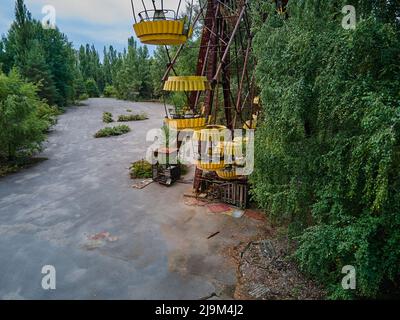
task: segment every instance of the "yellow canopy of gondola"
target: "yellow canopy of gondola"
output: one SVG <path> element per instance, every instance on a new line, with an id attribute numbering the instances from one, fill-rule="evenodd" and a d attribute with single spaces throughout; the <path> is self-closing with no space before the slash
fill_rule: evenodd
<path id="1" fill-rule="evenodd" d="M 206 77 L 200 76 L 170 76 L 164 85 L 164 91 L 201 91 L 210 90 L 211 88 L 210 84 Z"/>
<path id="2" fill-rule="evenodd" d="M 231 180 L 240 178 L 242 176 L 237 175 L 236 173 L 236 169 L 233 168 L 229 170 L 225 168 L 224 169 L 218 170 L 216 170 L 216 174 L 217 174 L 219 178 L 227 180 Z"/>
<path id="3" fill-rule="evenodd" d="M 223 160 L 222 159 L 218 162 L 204 161 L 199 161 L 201 160 L 196 161 L 196 165 L 199 169 L 207 171 L 214 171 L 222 169 L 225 167 L 225 164 Z"/>
<path id="4" fill-rule="evenodd" d="M 172 128 L 176 130 L 190 129 L 195 129 L 204 127 L 206 124 L 206 118 L 204 117 L 194 117 L 196 118 L 178 119 L 171 119 L 167 118 L 164 120 L 165 124 Z"/>
<path id="5" fill-rule="evenodd" d="M 192 33 L 192 29 L 185 32 L 185 25 L 184 20 L 161 20 L 157 21 L 142 21 L 133 25 L 136 34 L 139 39 L 143 44 L 159 45 L 179 45 L 185 43 Z"/>

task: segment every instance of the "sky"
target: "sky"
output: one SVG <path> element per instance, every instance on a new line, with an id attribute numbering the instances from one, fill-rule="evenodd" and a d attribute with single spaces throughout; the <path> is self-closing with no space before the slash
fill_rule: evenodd
<path id="1" fill-rule="evenodd" d="M 134 21 L 132 13 L 130 0 L 25 0 L 26 5 L 34 18 L 41 21 L 45 15 L 42 12 L 43 7 L 47 5 L 51 5 L 55 8 L 56 18 L 56 25 L 61 31 L 67 35 L 69 41 L 73 42 L 75 48 L 79 48 L 81 44 L 89 43 L 94 45 L 101 54 L 104 46 L 113 45 L 117 50 L 121 51 L 126 47 L 128 37 L 135 36 L 132 25 Z M 14 0 L 0 0 L 0 34 L 6 34 L 14 17 Z M 167 8 L 177 9 L 178 0 L 164 0 L 164 7 Z M 136 13 L 143 10 L 141 0 L 134 0 Z M 148 7 L 152 7 L 151 0 L 143 0 Z M 150 53 L 154 50 L 154 46 L 149 46 Z M 158 4 L 160 0 L 155 0 Z"/>

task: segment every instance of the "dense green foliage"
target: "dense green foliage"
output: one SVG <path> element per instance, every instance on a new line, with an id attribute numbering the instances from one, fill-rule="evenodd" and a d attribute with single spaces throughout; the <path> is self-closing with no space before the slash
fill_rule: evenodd
<path id="1" fill-rule="evenodd" d="M 131 131 L 130 127 L 126 125 L 117 125 L 119 126 L 110 127 L 106 127 L 102 129 L 101 129 L 95 134 L 95 138 L 100 138 L 104 137 L 117 136 L 125 134 Z"/>
<path id="2" fill-rule="evenodd" d="M 74 100 L 74 87 L 73 83 L 75 70 L 74 65 L 74 51 L 67 39 L 58 29 L 44 29 L 40 22 L 33 19 L 24 4 L 23 0 L 16 0 L 15 19 L 6 37 L 2 39 L 0 49 L 0 63 L 3 71 L 7 74 L 15 67 L 23 77 L 39 86 L 39 96 L 47 100 L 50 105 L 56 105 L 63 107 L 67 105 Z"/>
<path id="3" fill-rule="evenodd" d="M 290 2 L 288 20 L 276 15 L 273 6 L 263 0 L 253 3 L 256 35 L 255 49 L 259 62 L 257 73 L 262 92 L 264 119 L 257 133 L 256 150 L 263 150 L 256 153 L 255 172 L 252 177 L 254 199 L 274 217 L 291 221 L 292 232 L 299 235 L 299 245 L 296 255 L 303 269 L 326 283 L 332 298 L 371 297 L 398 289 L 400 270 L 400 35 L 398 23 L 399 5 L 398 1 L 327 1 L 306 0 Z M 343 290 L 341 286 L 342 268 L 346 265 L 354 265 L 357 273 L 357 290 Z M 342 26 L 342 6 L 352 4 L 356 7 L 358 18 L 355 30 L 345 30 Z"/>
<path id="4" fill-rule="evenodd" d="M 49 106 L 39 99 L 37 94 L 38 88 L 34 85 L 23 80 L 16 71 L 11 71 L 9 77 L 0 72 L 0 162 L 7 160 L 15 160 L 18 155 L 29 155 L 33 152 L 39 150 L 41 145 L 45 138 L 44 131 L 47 130 L 54 120 L 51 115 L 54 111 Z"/>
<path id="5" fill-rule="evenodd" d="M 112 98 L 116 98 L 118 93 L 117 92 L 117 91 L 115 87 L 111 85 L 107 85 L 104 90 L 104 96 L 107 97 Z"/>
<path id="6" fill-rule="evenodd" d="M 100 96 L 100 92 L 98 86 L 96 82 L 93 78 L 89 78 L 91 79 L 87 79 L 85 83 L 86 92 L 89 96 L 90 97 L 98 97 Z"/>
<path id="7" fill-rule="evenodd" d="M 152 69 L 152 64 L 155 63 L 155 59 L 150 57 L 148 50 L 146 46 L 138 46 L 134 39 L 129 38 L 127 50 L 122 53 L 118 53 L 111 45 L 109 48 L 104 48 L 103 55 L 103 62 L 100 57 L 94 46 L 81 46 L 78 53 L 78 59 L 77 63 L 80 72 L 87 85 L 90 80 L 90 88 L 86 87 L 87 93 L 92 97 L 96 97 L 102 94 L 106 97 L 112 97 L 127 100 L 136 100 L 149 99 L 159 95 L 158 91 L 155 93 Z M 95 82 L 97 90 L 93 87 Z M 166 69 L 164 65 L 161 69 Z"/>
<path id="8" fill-rule="evenodd" d="M 2 80 L 7 88 L 12 83 L 18 83 L 12 92 L 8 89 L 0 102 L 3 108 L 0 157 L 13 158 L 23 151 L 30 152 L 40 148 L 40 142 L 46 138 L 42 133 L 49 129 L 55 122 L 55 118 L 59 113 L 58 108 L 63 108 L 77 101 L 99 96 L 112 97 L 128 100 L 155 99 L 161 98 L 161 79 L 169 61 L 165 48 L 157 48 L 154 57 L 150 57 L 147 46 L 138 46 L 133 37 L 128 40 L 127 50 L 121 53 L 116 51 L 112 46 L 104 49 L 102 58 L 93 45 L 86 44 L 75 50 L 64 34 L 58 29 L 43 28 L 42 24 L 33 18 L 27 9 L 23 0 L 15 0 L 15 18 L 8 32 L 0 41 L 0 68 Z M 194 66 L 195 48 L 183 52 L 183 58 L 178 64 L 179 72 L 187 72 L 189 66 Z M 121 121 L 141 120 L 147 117 L 139 116 L 121 117 Z M 23 125 L 15 129 L 18 114 Z M 23 90 L 21 97 L 16 97 L 17 90 Z M 106 130 L 106 134 L 119 133 L 118 129 L 111 132 Z M 26 90 L 30 91 L 24 101 L 23 98 Z M 110 121 L 110 117 L 106 117 L 106 122 Z M 171 49 L 171 56 L 176 49 Z"/>

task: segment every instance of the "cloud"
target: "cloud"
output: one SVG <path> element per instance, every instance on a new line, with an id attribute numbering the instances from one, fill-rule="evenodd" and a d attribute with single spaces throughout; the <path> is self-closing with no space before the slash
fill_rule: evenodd
<path id="1" fill-rule="evenodd" d="M 122 20 L 130 20 L 132 16 L 130 10 L 129 1 L 101 0 L 27 0 L 26 3 L 28 7 L 37 9 L 46 5 L 50 5 L 55 6 L 57 18 L 80 20 L 96 24 L 113 24 Z"/>
<path id="2" fill-rule="evenodd" d="M 46 5 L 51 5 L 55 7 L 57 16 L 67 19 L 73 19 L 80 20 L 96 24 L 111 25 L 119 23 L 122 21 L 132 22 L 133 18 L 130 0 L 26 0 L 27 6 L 36 8 L 45 6 Z M 164 0 L 164 8 L 176 10 L 177 9 L 179 0 Z M 142 2 L 137 0 L 134 0 L 136 14 L 143 9 Z M 144 0 L 147 9 L 152 9 L 152 4 L 151 0 Z M 182 2 L 181 9 L 185 7 L 184 0 Z M 161 3 L 160 0 L 156 0 L 157 5 Z"/>
<path id="3" fill-rule="evenodd" d="M 101 42 L 105 44 L 113 44 L 126 45 L 128 38 L 135 35 L 132 28 L 109 28 L 103 27 L 94 29 L 83 26 L 78 26 L 69 24 L 65 24 L 61 31 L 67 35 L 79 35 L 80 38 L 86 39 L 86 42 L 96 41 L 97 42 Z"/>
<path id="4" fill-rule="evenodd" d="M 56 10 L 56 24 L 62 32 L 66 34 L 70 40 L 74 42 L 74 46 L 78 47 L 82 44 L 93 43 L 100 52 L 103 46 L 113 45 L 121 50 L 126 46 L 128 37 L 135 36 L 132 25 L 134 21 L 131 6 L 130 0 L 25 0 L 28 10 L 32 12 L 34 18 L 40 21 L 46 15 L 42 13 L 43 6 L 52 5 Z M 14 17 L 14 0 L 0 0 L 0 33 L 6 32 Z M 164 8 L 167 9 L 177 10 L 179 0 L 164 0 Z M 134 0 L 136 14 L 143 10 L 142 0 Z M 143 0 L 148 9 L 152 9 L 152 0 Z M 186 5 L 186 0 L 182 0 L 180 11 L 185 9 Z M 160 6 L 161 0 L 156 0 L 156 4 Z M 149 47 L 151 52 L 153 47 Z"/>

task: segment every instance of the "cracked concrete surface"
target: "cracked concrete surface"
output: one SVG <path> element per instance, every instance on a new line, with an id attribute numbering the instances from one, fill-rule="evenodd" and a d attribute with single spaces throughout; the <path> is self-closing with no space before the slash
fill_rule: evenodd
<path id="1" fill-rule="evenodd" d="M 60 118 L 49 137 L 41 157 L 47 157 L 47 160 L 13 175 L 0 179 L 0 299 L 198 299 L 215 295 L 230 299 L 236 282 L 236 267 L 222 254 L 227 247 L 238 243 L 237 235 L 250 236 L 255 233 L 258 226 L 256 222 L 246 218 L 234 219 L 228 216 L 207 214 L 205 208 L 186 206 L 183 202 L 183 193 L 190 187 L 181 183 L 169 188 L 154 183 L 142 190 L 133 189 L 128 173 L 129 162 L 143 158 L 147 147 L 152 143 L 145 141 L 147 130 L 161 127 L 163 107 L 159 103 L 133 103 L 101 98 L 89 100 L 86 106 L 69 108 Z M 136 112 L 145 111 L 149 116 L 150 120 L 127 123 L 133 129 L 129 134 L 114 138 L 94 139 L 93 134 L 103 126 L 102 113 L 107 110 L 115 115 L 126 114 L 128 108 Z M 57 290 L 44 291 L 41 286 L 41 270 L 44 265 L 52 265 L 56 268 Z M 91 238 L 91 234 L 107 232 L 112 240 Z M 217 236 L 207 240 L 208 235 L 220 230 Z"/>

